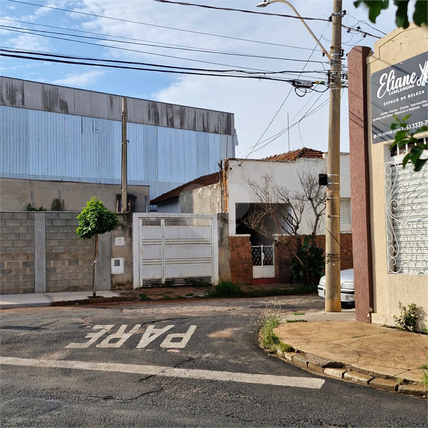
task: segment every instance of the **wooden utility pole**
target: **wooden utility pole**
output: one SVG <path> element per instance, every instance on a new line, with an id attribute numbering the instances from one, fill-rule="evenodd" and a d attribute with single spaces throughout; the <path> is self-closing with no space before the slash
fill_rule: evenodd
<path id="1" fill-rule="evenodd" d="M 342 0 L 334 0 L 332 19 L 332 44 L 330 52 L 330 69 L 329 84 L 330 90 L 329 113 L 329 126 L 327 172 L 328 179 L 326 205 L 326 246 L 325 255 L 326 285 L 325 308 L 325 312 L 341 312 L 340 275 L 340 160 L 340 107 L 341 85 L 341 65 L 342 49 L 341 45 L 342 15 Z"/>
<path id="2" fill-rule="evenodd" d="M 122 99 L 122 147 L 121 170 L 121 191 L 122 213 L 126 213 L 128 211 L 127 194 L 127 100 L 124 96 Z"/>

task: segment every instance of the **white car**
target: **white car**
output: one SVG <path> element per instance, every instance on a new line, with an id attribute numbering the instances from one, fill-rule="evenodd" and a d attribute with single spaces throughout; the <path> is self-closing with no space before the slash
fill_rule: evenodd
<path id="1" fill-rule="evenodd" d="M 354 296 L 354 269 L 347 269 L 340 272 L 341 297 L 341 303 L 355 303 Z M 326 279 L 324 275 L 320 279 L 318 287 L 318 294 L 320 298 L 325 298 L 325 283 Z"/>

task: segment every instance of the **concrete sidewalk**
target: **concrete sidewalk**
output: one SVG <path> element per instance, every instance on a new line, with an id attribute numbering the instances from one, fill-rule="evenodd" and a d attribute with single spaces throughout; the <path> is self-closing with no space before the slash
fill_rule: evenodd
<path id="1" fill-rule="evenodd" d="M 293 347 L 294 352 L 279 352 L 278 356 L 297 366 L 316 373 L 374 387 L 416 396 L 427 396 L 426 387 L 422 385 L 423 373 L 421 367 L 427 364 L 428 352 L 428 335 L 408 332 L 376 324 L 364 323 L 355 321 L 355 310 L 343 310 L 339 313 L 314 312 L 302 315 L 289 314 L 282 317 L 280 326 L 274 330 L 281 341 Z"/>
<path id="2" fill-rule="evenodd" d="M 119 293 L 108 291 L 97 291 L 95 299 L 92 296 L 92 291 L 88 291 L 86 292 L 66 292 L 44 293 L 18 294 L 0 295 L 0 309 L 6 309 L 31 307 L 63 306 L 67 305 L 96 303 L 115 302 L 135 300 L 135 297 L 124 296 Z"/>

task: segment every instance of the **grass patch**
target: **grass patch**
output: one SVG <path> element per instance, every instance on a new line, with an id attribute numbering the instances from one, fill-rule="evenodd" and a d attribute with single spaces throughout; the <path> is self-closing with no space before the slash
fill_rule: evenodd
<path id="1" fill-rule="evenodd" d="M 263 347 L 273 352 L 276 350 L 276 346 L 280 344 L 280 341 L 278 337 L 273 331 L 280 324 L 280 320 L 278 316 L 274 314 L 267 314 L 262 316 L 261 321 L 261 325 L 259 333 L 260 340 Z"/>
<path id="2" fill-rule="evenodd" d="M 305 313 L 301 312 L 297 312 L 293 313 L 293 315 L 297 316 L 301 315 L 305 315 Z"/>
<path id="3" fill-rule="evenodd" d="M 282 352 L 293 352 L 294 350 L 295 349 L 291 346 L 283 342 L 279 342 L 281 343 L 278 345 L 278 349 Z"/>
<path id="4" fill-rule="evenodd" d="M 145 294 L 139 294 L 139 299 L 140 301 L 144 301 L 153 300 L 150 297 Z"/>
<path id="5" fill-rule="evenodd" d="M 292 320 L 286 319 L 286 322 L 289 323 L 307 322 L 307 320 L 302 319 L 298 319 Z"/>
<path id="6" fill-rule="evenodd" d="M 243 291 L 240 286 L 232 281 L 221 281 L 213 289 L 208 292 L 208 297 L 222 298 L 226 298 L 243 297 L 245 293 Z"/>
<path id="7" fill-rule="evenodd" d="M 160 300 L 171 300 L 171 296 L 167 295 L 165 295 L 161 297 Z"/>
<path id="8" fill-rule="evenodd" d="M 285 343 L 280 341 L 279 337 L 274 333 L 274 329 L 280 325 L 280 320 L 279 316 L 275 313 L 271 311 L 268 311 L 262 315 L 260 319 L 259 340 L 264 349 L 268 350 L 270 352 L 274 353 L 278 351 L 285 352 L 290 352 L 295 351 L 293 347 Z"/>
<path id="9" fill-rule="evenodd" d="M 422 372 L 422 384 L 428 391 L 428 365 L 423 365 L 420 369 Z"/>

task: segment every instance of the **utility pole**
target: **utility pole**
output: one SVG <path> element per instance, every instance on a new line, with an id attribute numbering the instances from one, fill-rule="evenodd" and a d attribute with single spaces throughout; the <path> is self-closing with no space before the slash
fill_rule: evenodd
<path id="1" fill-rule="evenodd" d="M 325 307 L 325 312 L 341 312 L 340 279 L 340 167 L 340 107 L 341 85 L 341 60 L 342 54 L 341 41 L 342 19 L 342 0 L 334 0 L 332 19 L 332 44 L 330 52 L 330 68 L 329 85 L 330 89 L 329 112 L 329 125 L 327 171 L 326 216 L 326 239 L 325 262 L 326 284 Z"/>
<path id="2" fill-rule="evenodd" d="M 121 170 L 121 195 L 122 209 L 122 213 L 126 213 L 128 211 L 127 194 L 127 100 L 124 96 L 122 99 L 122 147 Z"/>
<path id="3" fill-rule="evenodd" d="M 326 218 L 326 248 L 325 253 L 326 281 L 325 312 L 341 312 L 340 279 L 340 106 L 341 84 L 341 65 L 342 49 L 341 45 L 342 15 L 342 0 L 334 0 L 332 18 L 332 45 L 329 54 L 327 52 L 292 4 L 286 0 L 265 0 L 256 7 L 265 7 L 271 4 L 280 2 L 288 5 L 294 12 L 317 43 L 330 62 L 329 85 L 330 90 L 329 109 L 329 126 L 327 167 Z"/>

